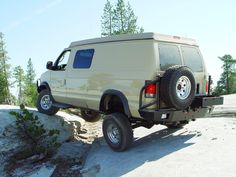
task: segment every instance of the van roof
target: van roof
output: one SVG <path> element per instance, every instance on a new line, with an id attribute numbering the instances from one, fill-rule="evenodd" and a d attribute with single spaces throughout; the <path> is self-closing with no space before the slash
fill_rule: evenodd
<path id="1" fill-rule="evenodd" d="M 175 36 L 162 34 L 150 32 L 149 33 L 131 34 L 113 35 L 113 36 L 97 38 L 84 40 L 72 42 L 69 47 L 79 46 L 84 45 L 101 43 L 116 42 L 124 41 L 141 40 L 152 40 L 168 42 L 179 43 L 191 45 L 195 45 L 196 46 L 197 44 L 195 40 L 190 38 Z"/>

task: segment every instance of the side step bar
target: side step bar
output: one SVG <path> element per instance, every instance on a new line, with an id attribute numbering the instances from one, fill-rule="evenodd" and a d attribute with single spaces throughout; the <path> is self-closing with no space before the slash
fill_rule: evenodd
<path id="1" fill-rule="evenodd" d="M 62 103 L 61 103 L 55 102 L 57 103 L 53 103 L 52 106 L 64 109 L 75 107 L 73 106 L 68 104 Z"/>

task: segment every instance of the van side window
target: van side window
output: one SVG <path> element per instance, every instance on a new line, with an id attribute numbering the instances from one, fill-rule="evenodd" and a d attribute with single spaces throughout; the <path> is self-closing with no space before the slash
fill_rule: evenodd
<path id="1" fill-rule="evenodd" d="M 161 70 L 165 70 L 174 65 L 181 65 L 182 61 L 181 63 L 181 57 L 178 47 L 176 45 L 166 44 L 159 43 L 159 52 L 160 64 L 160 68 Z"/>
<path id="2" fill-rule="evenodd" d="M 92 61 L 94 53 L 94 49 L 87 49 L 85 50 L 78 50 L 76 53 L 73 64 L 73 68 L 90 68 Z"/>
<path id="3" fill-rule="evenodd" d="M 196 49 L 198 48 L 186 46 L 183 46 L 181 47 L 183 56 L 184 64 L 185 65 L 192 69 L 192 71 L 197 72 L 201 72 L 203 71 L 203 67 L 202 58 L 198 50 Z"/>

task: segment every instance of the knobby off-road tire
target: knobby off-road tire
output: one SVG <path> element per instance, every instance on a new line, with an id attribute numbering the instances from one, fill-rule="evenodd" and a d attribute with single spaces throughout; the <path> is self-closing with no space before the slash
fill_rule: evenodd
<path id="1" fill-rule="evenodd" d="M 103 134 L 105 139 L 107 143 L 111 148 L 112 150 L 117 151 L 123 151 L 127 149 L 132 143 L 133 139 L 133 133 L 131 125 L 126 116 L 120 113 L 113 113 L 108 115 L 104 118 L 103 125 Z"/>
<path id="2" fill-rule="evenodd" d="M 162 100 L 164 101 L 166 105 L 172 108 L 176 108 L 178 110 L 183 110 L 190 106 L 195 96 L 195 88 L 196 90 L 195 84 L 195 80 L 192 72 L 189 67 L 176 65 L 176 66 L 171 67 L 168 69 L 166 71 L 161 79 L 161 83 L 160 90 Z"/>
<path id="3" fill-rule="evenodd" d="M 95 122 L 99 120 L 100 119 L 100 115 L 99 112 L 98 112 L 91 110 L 81 109 L 81 116 L 85 121 L 90 122 Z"/>
<path id="4" fill-rule="evenodd" d="M 39 94 L 37 102 L 37 108 L 39 112 L 44 114 L 51 115 L 55 115 L 59 110 L 59 108 L 52 106 L 53 103 L 53 99 L 49 91 L 47 90 L 42 90 Z"/>

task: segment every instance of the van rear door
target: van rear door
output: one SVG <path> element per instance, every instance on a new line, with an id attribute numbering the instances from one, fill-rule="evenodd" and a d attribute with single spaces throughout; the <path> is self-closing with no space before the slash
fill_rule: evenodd
<path id="1" fill-rule="evenodd" d="M 207 91 L 207 80 L 208 78 L 207 73 L 202 56 L 198 47 L 196 46 L 182 45 L 180 46 L 181 50 L 183 59 L 183 65 L 185 65 L 190 68 L 194 74 L 196 85 L 196 95 L 205 95 Z"/>
<path id="2" fill-rule="evenodd" d="M 206 95 L 207 89 L 207 83 L 208 77 L 205 65 L 202 56 L 198 47 L 199 46 L 194 46 L 192 45 L 162 42 L 158 42 L 160 68 L 161 73 L 165 72 L 169 67 L 176 65 L 184 65 L 190 68 L 193 72 L 196 84 L 196 95 Z"/>

